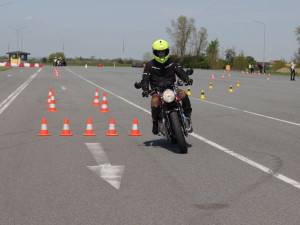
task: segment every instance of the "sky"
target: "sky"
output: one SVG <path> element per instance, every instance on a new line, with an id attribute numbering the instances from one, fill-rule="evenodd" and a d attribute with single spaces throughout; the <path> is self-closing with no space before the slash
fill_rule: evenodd
<path id="1" fill-rule="evenodd" d="M 9 51 L 20 50 L 31 53 L 30 57 L 47 57 L 52 53 L 64 51 L 66 57 L 79 57 L 88 58 L 92 57 L 104 59 L 123 58 L 130 58 L 142 60 L 145 53 L 152 51 L 152 43 L 158 39 L 163 39 L 169 42 L 171 49 L 174 44 L 165 29 L 171 26 L 171 20 L 176 21 L 180 15 L 195 19 L 195 26 L 198 31 L 202 27 L 207 28 L 208 42 L 218 39 L 220 46 L 220 55 L 223 56 L 226 49 L 234 47 L 238 54 L 243 52 L 245 56 L 252 56 L 258 61 L 263 61 L 263 56 L 265 51 L 265 61 L 284 59 L 290 62 L 300 45 L 296 39 L 295 30 L 300 24 L 300 0 L 294 0 L 208 0 L 101 0 L 0 0 L 0 56 L 4 56 Z M 264 45 L 264 29 L 265 31 L 265 48 Z"/>

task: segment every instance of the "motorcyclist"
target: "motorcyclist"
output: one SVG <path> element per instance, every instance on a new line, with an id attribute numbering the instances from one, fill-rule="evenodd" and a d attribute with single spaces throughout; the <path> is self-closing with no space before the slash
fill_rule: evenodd
<path id="1" fill-rule="evenodd" d="M 153 43 L 152 48 L 154 58 L 146 64 L 143 72 L 141 84 L 143 90 L 142 95 L 144 97 L 148 97 L 149 93 L 149 84 L 151 88 L 158 87 L 159 83 L 167 81 L 176 82 L 176 75 L 182 80 L 188 84 L 188 85 L 192 85 L 193 81 L 194 80 L 190 79 L 182 67 L 177 61 L 170 56 L 169 51 L 169 46 L 167 41 L 159 39 Z M 158 94 L 154 93 L 152 96 L 151 105 L 151 110 L 153 126 L 152 131 L 154 135 L 158 135 L 158 121 L 159 117 L 158 100 Z M 192 109 L 190 101 L 184 90 L 177 88 L 177 93 L 181 99 L 182 103 L 182 107 L 185 115 L 191 118 Z M 189 131 L 192 132 L 192 129 Z"/>
<path id="2" fill-rule="evenodd" d="M 53 66 L 57 66 L 57 57 L 54 57 L 53 64 Z"/>

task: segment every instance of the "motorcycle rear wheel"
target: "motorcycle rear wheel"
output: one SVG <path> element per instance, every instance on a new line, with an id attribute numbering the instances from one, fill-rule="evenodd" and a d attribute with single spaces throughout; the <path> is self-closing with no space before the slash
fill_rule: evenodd
<path id="1" fill-rule="evenodd" d="M 177 112 L 171 112 L 170 114 L 170 118 L 172 127 L 174 134 L 174 138 L 176 138 L 178 147 L 181 154 L 186 154 L 187 152 L 187 143 L 186 143 L 184 135 L 182 129 L 178 114 Z"/>

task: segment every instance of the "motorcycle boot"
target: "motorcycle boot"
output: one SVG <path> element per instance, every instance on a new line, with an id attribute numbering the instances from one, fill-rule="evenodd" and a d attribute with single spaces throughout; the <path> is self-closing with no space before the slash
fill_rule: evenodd
<path id="1" fill-rule="evenodd" d="M 155 136 L 156 135 L 159 133 L 158 130 L 158 122 L 157 121 L 153 121 L 152 132 Z"/>
<path id="2" fill-rule="evenodd" d="M 186 95 L 181 96 L 183 97 L 180 96 L 182 100 L 182 106 L 185 116 L 184 120 L 188 133 L 192 133 L 193 131 L 193 129 L 191 119 L 192 110 L 190 101 L 188 95 L 184 94 Z"/>
<path id="3" fill-rule="evenodd" d="M 187 108 L 189 109 L 184 109 L 184 122 L 187 129 L 188 133 L 192 133 L 193 131 L 192 123 L 191 118 L 192 108 Z"/>
<path id="4" fill-rule="evenodd" d="M 155 136 L 156 135 L 159 133 L 158 128 L 159 111 L 159 108 L 157 107 L 151 107 L 152 117 L 152 121 L 153 123 L 152 132 Z"/>

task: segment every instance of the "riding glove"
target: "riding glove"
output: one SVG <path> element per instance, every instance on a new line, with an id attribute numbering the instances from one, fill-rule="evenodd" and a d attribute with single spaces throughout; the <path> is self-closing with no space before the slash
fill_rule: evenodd
<path id="1" fill-rule="evenodd" d="M 186 82 L 188 85 L 192 85 L 193 83 L 193 79 L 189 78 L 187 78 Z"/>
<path id="2" fill-rule="evenodd" d="M 143 89 L 142 96 L 144 97 L 148 97 L 149 93 L 149 89 Z"/>

